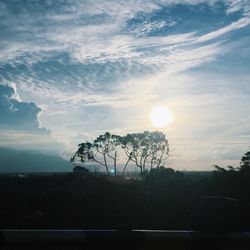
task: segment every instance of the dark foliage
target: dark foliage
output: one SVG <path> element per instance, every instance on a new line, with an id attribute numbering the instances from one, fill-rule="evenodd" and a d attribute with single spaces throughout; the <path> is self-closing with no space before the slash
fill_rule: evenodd
<path id="1" fill-rule="evenodd" d="M 201 229 L 202 223 L 208 228 L 215 228 L 212 220 L 223 221 L 228 221 L 227 217 L 221 220 L 220 216 L 229 216 L 232 220 L 232 224 L 224 225 L 224 230 L 244 230 L 249 227 L 249 213 L 250 185 L 248 172 L 238 169 L 223 169 L 219 168 L 211 174 L 193 173 L 182 173 L 169 168 L 157 168 L 146 174 L 144 181 L 134 180 L 128 180 L 120 176 L 94 176 L 81 171 L 66 175 L 30 176 L 25 178 L 0 176 L 0 192 L 1 196 L 0 215 L 0 228 L 39 228 L 70 229 L 97 229 L 112 228 L 129 229 L 133 228 L 154 229 Z M 207 202 L 200 203 L 204 196 L 215 197 L 227 197 L 225 204 L 231 199 L 237 202 L 237 207 L 234 202 L 232 208 L 224 209 L 224 202 L 217 199 Z M 196 210 L 205 204 L 209 204 L 202 212 Z M 204 214 L 205 222 L 200 219 L 202 214 Z M 227 215 L 223 215 L 223 211 L 229 211 Z"/>

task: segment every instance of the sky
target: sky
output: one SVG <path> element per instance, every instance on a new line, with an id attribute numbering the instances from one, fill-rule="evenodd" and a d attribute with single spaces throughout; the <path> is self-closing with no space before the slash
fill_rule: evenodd
<path id="1" fill-rule="evenodd" d="M 157 106 L 165 107 L 172 112 L 174 119 L 167 127 L 159 129 L 167 135 L 171 150 L 170 166 L 178 170 L 189 169 L 209 170 L 213 164 L 237 166 L 242 155 L 250 148 L 250 97 L 250 1 L 246 0 L 165 0 L 92 1 L 69 0 L 59 1 L 46 0 L 42 1 L 0 0 L 0 147 L 20 149 L 34 149 L 68 157 L 76 150 L 79 143 L 89 140 L 106 131 L 122 135 L 131 132 L 138 132 L 146 130 L 156 130 L 150 120 L 150 111 Z"/>

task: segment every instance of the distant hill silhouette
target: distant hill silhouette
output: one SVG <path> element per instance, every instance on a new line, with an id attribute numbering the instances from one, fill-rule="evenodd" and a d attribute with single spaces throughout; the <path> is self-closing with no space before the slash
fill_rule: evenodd
<path id="1" fill-rule="evenodd" d="M 20 150 L 5 148 L 0 148 L 0 172 L 57 172 L 68 172 L 72 171 L 71 163 L 63 159 L 59 156 L 51 155 L 37 151 L 33 150 Z"/>

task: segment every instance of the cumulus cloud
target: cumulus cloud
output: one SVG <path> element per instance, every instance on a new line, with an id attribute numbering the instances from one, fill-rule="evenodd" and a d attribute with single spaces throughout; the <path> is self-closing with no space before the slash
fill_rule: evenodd
<path id="1" fill-rule="evenodd" d="M 16 95 L 15 89 L 8 86 L 0 85 L 0 129 L 9 129 L 24 130 L 32 132 L 43 133 L 47 134 L 50 132 L 45 128 L 41 128 L 39 122 L 38 117 L 41 110 L 35 103 L 29 103 L 20 101 L 16 98 L 17 94 Z"/>
<path id="2" fill-rule="evenodd" d="M 19 96 L 16 90 L 15 85 L 10 86 L 0 85 L 0 147 L 4 147 L 20 149 L 26 149 L 41 150 L 50 153 L 55 154 L 62 153 L 65 149 L 64 145 L 55 139 L 51 134 L 50 130 L 40 125 L 39 116 L 42 109 L 34 103 L 21 101 Z"/>

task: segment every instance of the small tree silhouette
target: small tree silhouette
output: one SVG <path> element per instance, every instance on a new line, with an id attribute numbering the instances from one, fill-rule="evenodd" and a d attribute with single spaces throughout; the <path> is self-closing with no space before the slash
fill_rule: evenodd
<path id="1" fill-rule="evenodd" d="M 241 159 L 241 161 L 239 169 L 240 171 L 249 172 L 250 174 L 250 151 L 248 151 L 248 153 L 247 151 Z"/>

